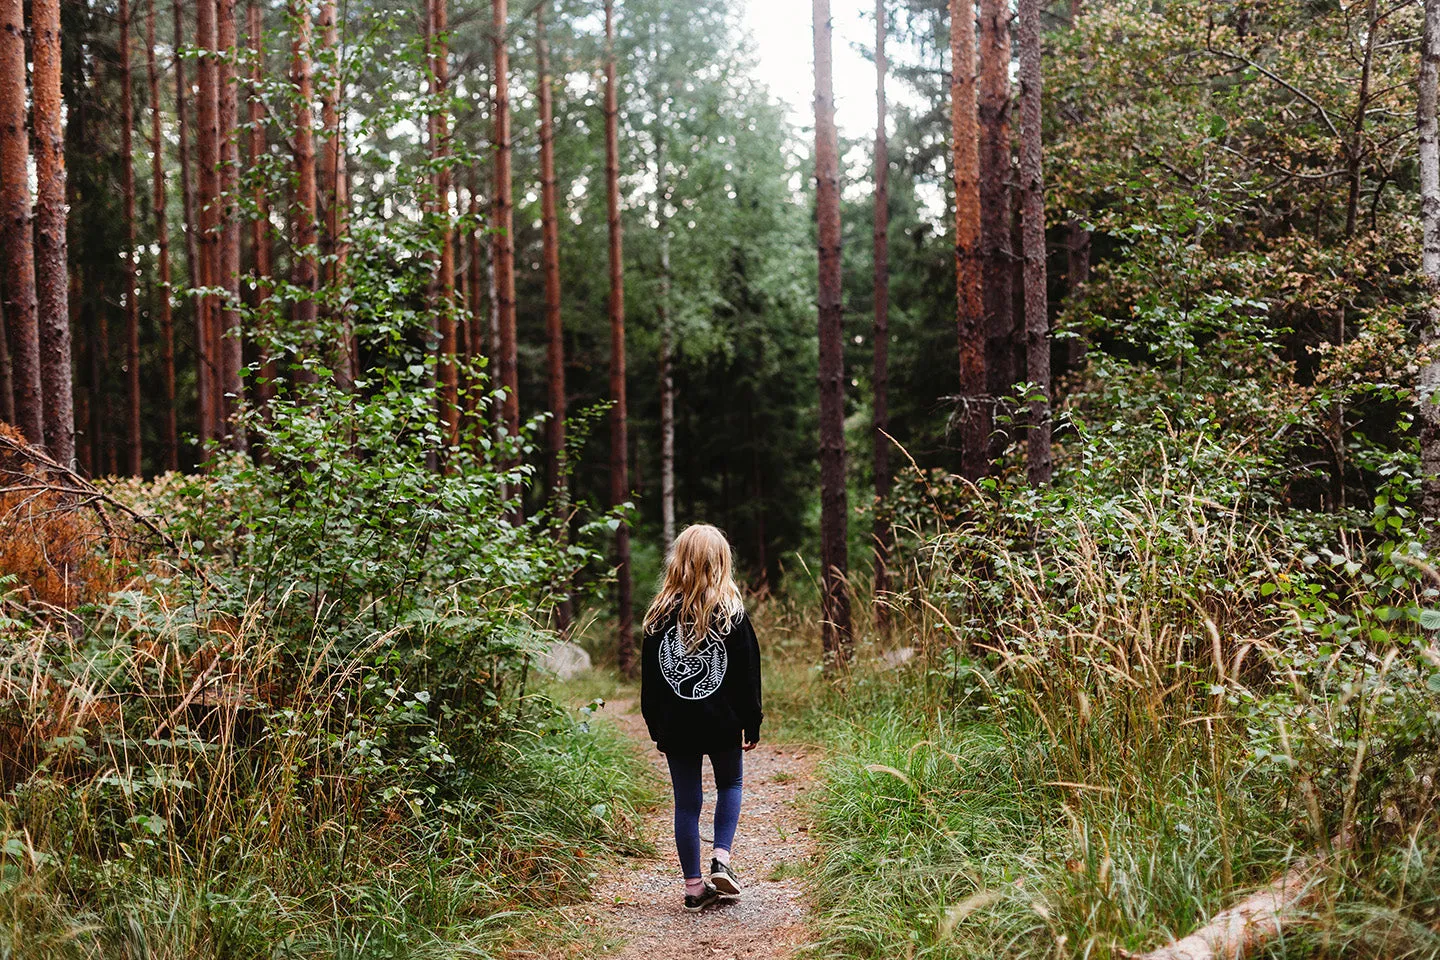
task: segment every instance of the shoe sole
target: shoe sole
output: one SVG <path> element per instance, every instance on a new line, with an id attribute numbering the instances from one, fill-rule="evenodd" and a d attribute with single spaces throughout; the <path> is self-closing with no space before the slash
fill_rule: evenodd
<path id="1" fill-rule="evenodd" d="M 741 892 L 740 888 L 732 878 L 725 874 L 712 874 L 710 881 L 713 886 L 723 895 L 728 896 L 739 896 Z"/>

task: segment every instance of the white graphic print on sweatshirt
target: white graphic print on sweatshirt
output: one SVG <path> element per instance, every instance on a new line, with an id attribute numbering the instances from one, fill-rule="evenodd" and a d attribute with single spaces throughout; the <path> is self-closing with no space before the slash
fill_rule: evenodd
<path id="1" fill-rule="evenodd" d="M 724 640 L 711 629 L 695 651 L 687 653 L 677 625 L 672 625 L 662 636 L 658 650 L 661 673 L 679 698 L 691 700 L 702 700 L 714 693 L 722 684 L 728 665 L 728 654 Z"/>

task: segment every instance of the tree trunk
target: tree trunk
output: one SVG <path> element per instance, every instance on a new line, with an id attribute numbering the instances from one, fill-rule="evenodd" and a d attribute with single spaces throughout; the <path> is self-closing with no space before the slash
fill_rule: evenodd
<path id="1" fill-rule="evenodd" d="M 313 352 L 317 335 L 318 308 L 315 295 L 318 291 L 316 161 L 311 104 L 313 100 L 312 23 L 307 0 L 290 0 L 290 10 L 293 27 L 291 80 L 296 92 L 294 109 L 293 156 L 297 184 L 292 223 L 292 282 L 299 289 L 295 305 L 295 318 L 304 350 Z"/>
<path id="2" fill-rule="evenodd" d="M 955 195 L 955 254 L 960 398 L 961 474 L 975 481 L 986 473 L 988 462 L 990 396 L 986 376 L 986 315 L 982 284 L 983 267 L 978 113 L 975 68 L 975 18 L 972 0 L 950 0 L 952 167 Z"/>
<path id="3" fill-rule="evenodd" d="M 434 182 L 434 214 L 443 227 L 436 271 L 434 310 L 438 343 L 437 371 L 438 389 L 438 412 L 447 446 L 455 446 L 459 440 L 458 375 L 455 325 L 454 258 L 451 221 L 448 117 L 444 107 L 438 107 L 430 119 L 432 159 L 435 165 Z M 448 94 L 448 0 L 428 0 L 431 41 L 429 54 L 431 91 L 436 103 L 440 104 Z"/>
<path id="4" fill-rule="evenodd" d="M 15 414 L 11 364 L 5 320 L 5 296 L 0 292 L 0 420 L 11 424 L 15 423 Z M 0 284 L 1 292 L 4 284 Z"/>
<path id="5" fill-rule="evenodd" d="M 821 608 L 824 669 L 832 675 L 847 666 L 853 645 L 849 596 L 847 589 L 847 504 L 844 427 L 843 309 L 841 275 L 841 236 L 838 141 L 833 90 L 830 0 L 812 0 L 815 83 L 816 207 L 818 242 L 818 350 L 820 471 L 821 491 Z"/>
<path id="6" fill-rule="evenodd" d="M 1048 317 L 1041 129 L 1042 113 L 1041 18 L 1040 0 L 1019 0 L 1021 115 L 1020 181 L 1022 196 L 1022 242 L 1026 345 L 1027 380 L 1032 384 L 1029 406 L 1029 437 L 1027 447 L 1027 475 L 1032 486 L 1048 485 L 1052 475 L 1050 390 L 1050 335 Z"/>
<path id="7" fill-rule="evenodd" d="M 542 252 L 545 295 L 550 421 L 547 427 L 548 454 L 547 478 L 550 500 L 562 511 L 566 502 L 564 458 L 566 405 L 563 332 L 559 264 L 559 250 L 553 122 L 553 93 L 544 17 L 546 4 L 542 1 L 536 8 L 536 46 L 538 69 L 539 136 L 541 166 Z"/>
<path id="8" fill-rule="evenodd" d="M 139 372 L 139 314 L 137 298 L 138 246 L 135 213 L 135 190 L 133 160 L 133 131 L 134 121 L 130 41 L 130 10 L 128 0 L 119 0 L 119 48 L 122 122 L 121 133 L 121 168 L 123 215 L 125 222 L 126 247 L 124 257 L 124 283 L 122 289 L 126 320 L 127 442 L 127 472 L 133 476 L 141 475 L 142 451 L 140 377 Z"/>
<path id="9" fill-rule="evenodd" d="M 610 489 L 612 507 L 629 501 L 625 334 L 622 233 L 620 214 L 618 134 L 618 101 L 613 0 L 605 0 L 605 81 L 604 102 L 609 270 L 610 288 L 608 308 L 611 331 L 610 390 Z M 632 571 L 630 565 L 630 530 L 627 522 L 622 522 L 616 530 L 617 626 L 616 648 L 618 666 L 625 676 L 634 677 L 638 667 L 633 631 Z"/>
<path id="10" fill-rule="evenodd" d="M 494 256 L 499 332 L 499 365 L 500 385 L 506 392 L 502 407 L 502 421 L 510 436 L 519 435 L 518 376 L 515 300 L 513 215 L 511 160 L 511 122 L 508 86 L 508 13 L 506 0 L 493 0 L 494 72 L 494 141 L 496 146 L 494 204 Z"/>
<path id="11" fill-rule="evenodd" d="M 668 552 L 676 534 L 675 487 L 675 420 L 674 333 L 670 306 L 672 278 L 670 226 L 668 210 L 670 190 L 667 173 L 666 141 L 663 126 L 666 121 L 664 97 L 654 96 L 656 165 L 656 211 L 660 274 L 657 295 L 657 309 L 661 336 L 659 360 L 660 399 L 662 552 Z"/>
<path id="12" fill-rule="evenodd" d="M 980 0 L 980 67 L 978 112 L 980 136 L 980 168 L 981 237 L 986 349 L 987 388 L 990 398 L 983 411 L 987 433 L 994 425 L 994 398 L 1008 395 L 1017 379 L 1014 304 L 1014 254 L 1011 224 L 1011 145 L 1010 122 L 1011 100 L 1010 67 L 1011 57 L 1009 0 Z M 998 454 L 992 441 L 986 447 Z"/>
<path id="13" fill-rule="evenodd" d="M 32 0 L 33 54 L 32 94 L 35 129 L 34 145 L 37 179 L 35 246 L 35 267 L 45 443 L 51 457 L 68 467 L 75 461 L 75 424 L 72 388 L 68 261 L 66 233 L 67 207 L 61 84 L 61 32 L 58 0 Z"/>
<path id="14" fill-rule="evenodd" d="M 240 228 L 238 203 L 239 165 L 237 82 L 233 66 L 238 48 L 235 0 L 218 0 L 217 44 L 219 51 L 217 99 L 221 166 L 219 172 L 221 230 L 219 240 L 219 280 L 224 290 L 217 332 L 221 364 L 220 387 L 224 397 L 222 424 L 232 450 L 243 451 L 247 445 L 243 424 L 237 419 L 244 398 L 240 371 L 243 364 L 243 348 L 238 307 L 240 303 Z"/>
<path id="15" fill-rule="evenodd" d="M 321 46 L 327 52 L 332 76 L 326 78 L 321 90 L 321 117 L 325 146 L 318 159 L 320 170 L 319 203 L 324 212 L 320 251 L 324 262 L 325 282 L 332 288 L 340 284 L 347 252 L 348 210 L 349 203 L 345 143 L 340 119 L 344 80 L 344 71 L 335 0 L 322 0 L 319 10 Z M 336 384 L 343 390 L 351 390 L 357 374 L 353 337 L 348 315 L 341 315 L 335 341 L 330 350 Z"/>
<path id="16" fill-rule="evenodd" d="M 211 288 L 219 284 L 218 188 L 219 128 L 216 0 L 197 0 L 196 46 L 199 50 L 196 97 L 198 188 L 197 192 L 199 268 L 195 278 L 200 286 Z M 218 304 L 214 296 L 208 294 L 198 298 L 196 314 L 196 341 L 201 387 L 199 395 L 202 441 L 222 438 L 223 396 L 218 375 L 220 361 L 216 331 L 218 324 Z"/>
<path id="17" fill-rule="evenodd" d="M 260 89 L 264 74 L 263 11 L 258 0 L 251 0 L 247 13 L 247 34 L 252 53 L 251 90 L 248 103 L 249 135 L 249 160 L 252 168 L 258 166 L 268 154 L 268 145 L 264 123 L 265 111 Z M 272 294 L 270 279 L 273 275 L 273 240 L 270 219 L 271 211 L 268 191 L 263 183 L 256 181 L 252 196 L 257 213 L 251 224 L 253 266 L 257 282 L 256 293 L 257 304 L 263 304 Z M 265 342 L 260 351 L 260 373 L 255 388 L 257 404 L 263 408 L 274 398 L 276 370 L 269 343 Z"/>
<path id="18" fill-rule="evenodd" d="M 888 64 L 885 51 L 887 29 L 885 0 L 876 0 L 876 95 L 877 117 L 874 151 L 873 294 L 874 301 L 872 398 L 873 414 L 873 461 L 875 500 L 872 533 L 874 544 L 874 610 L 877 629 L 888 630 L 888 607 L 882 596 L 889 590 L 888 564 L 893 542 L 888 503 L 891 488 L 890 447 L 888 413 L 888 317 L 889 295 L 888 240 L 889 219 L 887 109 L 885 82 Z"/>
<path id="19" fill-rule="evenodd" d="M 203 269 L 194 180 L 191 161 L 190 101 L 196 96 L 186 78 L 185 60 L 177 55 L 184 46 L 182 0 L 173 0 L 173 46 L 177 54 L 175 62 L 177 136 L 184 225 L 184 233 L 189 286 L 193 288 L 203 284 Z M 209 440 L 207 412 L 210 406 L 206 376 L 202 317 L 204 307 L 198 298 L 190 297 L 195 329 L 197 357 L 197 391 L 199 416 L 197 434 L 202 447 Z"/>
<path id="20" fill-rule="evenodd" d="M 155 2 L 148 6 L 146 24 L 147 76 L 151 106 L 151 153 L 152 202 L 155 221 L 155 237 L 158 250 L 155 301 L 159 317 L 164 398 L 164 409 L 162 413 L 162 469 L 169 471 L 179 470 L 177 421 L 175 407 L 176 391 L 170 258 L 167 214 L 159 75 L 155 58 L 156 34 Z"/>
<path id="21" fill-rule="evenodd" d="M 1431 298 L 1421 336 L 1421 351 L 1432 359 L 1420 370 L 1417 397 L 1417 412 L 1421 421 L 1422 505 L 1432 554 L 1440 545 L 1440 402 L 1440 298 L 1440 138 L 1437 134 L 1437 83 L 1440 79 L 1440 0 L 1425 0 L 1417 111 L 1421 212 L 1423 236 L 1422 259 L 1423 278 Z"/>

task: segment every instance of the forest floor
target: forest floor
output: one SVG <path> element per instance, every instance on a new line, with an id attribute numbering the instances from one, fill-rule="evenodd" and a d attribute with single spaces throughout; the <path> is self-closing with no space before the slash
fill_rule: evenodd
<path id="1" fill-rule="evenodd" d="M 693 915 L 682 910 L 683 889 L 674 853 L 672 811 L 668 797 L 645 815 L 644 835 L 656 848 L 656 857 L 623 862 L 595 885 L 593 901 L 572 908 L 574 920 L 597 927 L 603 941 L 619 945 L 608 955 L 630 960 L 775 960 L 790 956 L 807 941 L 808 914 L 802 878 L 812 862 L 814 851 L 803 796 L 815 786 L 815 747 L 763 743 L 745 756 L 743 808 L 732 863 L 745 884 L 741 897 Z M 668 775 L 663 756 L 654 750 L 635 701 L 621 698 L 608 703 L 603 714 L 636 741 L 668 784 Z M 715 795 L 712 770 L 705 769 L 706 797 L 701 829 L 707 866 Z"/>

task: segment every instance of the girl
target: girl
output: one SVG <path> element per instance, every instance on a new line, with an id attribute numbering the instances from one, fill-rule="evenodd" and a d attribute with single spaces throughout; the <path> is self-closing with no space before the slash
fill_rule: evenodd
<path id="1" fill-rule="evenodd" d="M 686 528 L 675 540 L 667 559 L 662 587 L 644 617 L 641 710 L 651 737 L 668 760 L 675 801 L 674 830 L 677 850 L 685 881 L 684 909 L 696 913 L 720 898 L 740 896 L 741 883 L 730 867 L 730 852 L 738 821 L 742 789 L 742 753 L 757 746 L 762 718 L 759 646 L 733 577 L 731 549 L 720 529 L 703 523 Z M 700 766 L 708 753 L 718 789 L 709 884 L 702 877 L 699 820 L 703 798 Z"/>

